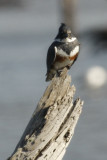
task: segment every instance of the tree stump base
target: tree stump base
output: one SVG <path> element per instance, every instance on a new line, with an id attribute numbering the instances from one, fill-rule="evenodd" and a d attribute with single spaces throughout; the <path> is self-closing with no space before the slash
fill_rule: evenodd
<path id="1" fill-rule="evenodd" d="M 82 110 L 83 100 L 82 102 L 79 98 L 74 101 L 73 102 L 73 97 L 75 92 L 75 88 L 74 86 L 70 86 L 71 82 L 71 78 L 67 73 L 67 69 L 64 69 L 60 76 L 61 77 L 54 77 L 45 91 L 44 94 L 40 100 L 35 111 L 34 112 L 30 121 L 21 139 L 16 147 L 16 148 L 9 160 L 62 160 L 63 157 L 66 151 L 66 149 L 74 133 L 74 130 L 77 122 Z"/>

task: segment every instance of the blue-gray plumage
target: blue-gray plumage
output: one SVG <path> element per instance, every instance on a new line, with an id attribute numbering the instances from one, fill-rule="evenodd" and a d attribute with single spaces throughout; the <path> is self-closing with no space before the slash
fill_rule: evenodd
<path id="1" fill-rule="evenodd" d="M 67 67 L 69 69 L 76 60 L 78 56 L 80 47 L 79 48 L 79 43 L 77 39 L 77 38 L 72 35 L 71 30 L 69 27 L 64 24 L 61 24 L 61 25 L 59 29 L 58 35 L 56 37 L 54 41 L 51 45 L 48 50 L 47 57 L 47 68 L 46 81 L 47 81 L 51 80 L 54 76 L 55 75 L 65 67 Z"/>

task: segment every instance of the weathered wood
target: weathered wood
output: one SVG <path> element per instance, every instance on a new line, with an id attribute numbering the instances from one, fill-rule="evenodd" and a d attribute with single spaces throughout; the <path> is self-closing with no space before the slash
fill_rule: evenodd
<path id="1" fill-rule="evenodd" d="M 45 91 L 44 95 L 43 96 L 40 100 L 35 111 L 34 112 L 32 117 L 25 131 L 14 152 L 10 158 L 8 159 L 11 160 L 62 160 L 63 157 L 65 153 L 67 147 L 73 135 L 75 127 L 81 112 L 83 103 L 80 99 L 73 101 L 73 97 L 75 92 L 75 88 L 74 86 L 70 86 L 71 81 L 71 77 L 67 75 L 67 71 L 68 70 L 64 69 L 60 77 L 54 78 L 53 79 Z"/>

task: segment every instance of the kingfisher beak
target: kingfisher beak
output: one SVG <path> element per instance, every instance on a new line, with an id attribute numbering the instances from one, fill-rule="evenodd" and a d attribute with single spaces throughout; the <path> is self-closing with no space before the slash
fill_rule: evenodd
<path id="1" fill-rule="evenodd" d="M 71 37 L 71 30 L 68 29 L 67 31 L 67 35 L 70 39 Z"/>
<path id="2" fill-rule="evenodd" d="M 71 34 L 69 33 L 67 35 L 71 40 Z"/>

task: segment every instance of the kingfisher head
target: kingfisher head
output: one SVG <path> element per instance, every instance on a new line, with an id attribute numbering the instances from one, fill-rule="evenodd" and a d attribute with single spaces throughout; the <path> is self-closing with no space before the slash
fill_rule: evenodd
<path id="1" fill-rule="evenodd" d="M 55 39 L 59 39 L 62 40 L 67 38 L 71 38 L 72 36 L 70 26 L 69 28 L 66 24 L 62 23 L 61 22 L 61 27 L 60 25 L 58 33 Z"/>

